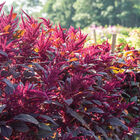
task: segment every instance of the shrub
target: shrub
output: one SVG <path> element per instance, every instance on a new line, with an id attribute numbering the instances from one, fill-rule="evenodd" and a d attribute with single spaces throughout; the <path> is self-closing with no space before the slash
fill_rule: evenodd
<path id="1" fill-rule="evenodd" d="M 0 19 L 0 92 L 0 138 L 4 140 L 6 139 L 15 140 L 57 139 L 68 140 L 68 139 L 75 140 L 80 139 L 84 140 L 91 139 L 124 139 L 127 137 L 131 139 L 133 133 L 136 133 L 136 127 L 139 122 L 139 117 L 130 116 L 133 107 L 139 107 L 134 97 L 128 101 L 124 95 L 132 96 L 126 89 L 125 85 L 127 78 L 125 73 L 114 73 L 112 69 L 115 64 L 116 57 L 110 56 L 110 45 L 106 42 L 101 45 L 91 46 L 84 48 L 84 44 L 87 36 L 82 34 L 80 29 L 78 30 L 72 27 L 68 30 L 63 29 L 61 25 L 53 27 L 49 20 L 42 18 L 40 23 L 23 11 L 21 18 L 22 23 L 18 23 L 19 19 L 11 8 L 10 15 L 1 14 Z M 4 2 L 0 7 L 1 13 Z M 133 113 L 138 115 L 139 111 Z"/>

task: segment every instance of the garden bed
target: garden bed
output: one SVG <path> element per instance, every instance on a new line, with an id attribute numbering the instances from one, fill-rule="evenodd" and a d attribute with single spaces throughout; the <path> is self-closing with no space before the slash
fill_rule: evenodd
<path id="1" fill-rule="evenodd" d="M 140 107 L 140 101 L 139 97 L 140 89 L 139 79 L 140 75 L 139 70 L 139 51 L 130 57 L 119 58 L 116 55 L 112 56 L 110 52 L 112 46 L 107 42 L 97 45 L 91 45 L 85 48 L 84 47 L 87 35 L 84 35 L 79 28 L 79 30 L 72 27 L 68 30 L 64 30 L 61 25 L 53 27 L 49 20 L 41 18 L 41 23 L 23 11 L 21 15 L 22 22 L 19 24 L 19 17 L 11 10 L 9 16 L 1 13 L 0 18 L 0 106 L 0 136 L 1 140 L 36 140 L 40 139 L 49 140 L 53 139 L 72 140 L 88 140 L 92 139 L 101 140 L 108 139 L 106 140 L 130 139 L 130 140 L 139 135 Z M 0 9 L 1 11 L 4 4 L 0 4 Z M 131 61 L 131 57 L 133 57 L 133 61 Z"/>

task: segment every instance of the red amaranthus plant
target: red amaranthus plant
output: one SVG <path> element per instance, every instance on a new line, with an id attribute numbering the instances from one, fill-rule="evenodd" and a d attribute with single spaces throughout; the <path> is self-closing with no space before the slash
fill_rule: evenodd
<path id="1" fill-rule="evenodd" d="M 84 48 L 84 43 L 87 36 L 82 34 L 80 29 L 78 30 L 72 27 L 68 30 L 62 28 L 61 25 L 53 27 L 49 20 L 42 18 L 42 22 L 40 23 L 32 17 L 31 17 L 23 11 L 21 18 L 22 22 L 18 24 L 18 18 L 11 8 L 11 11 L 9 15 L 1 13 L 0 18 L 0 140 L 36 140 L 40 139 L 49 140 L 53 139 L 72 140 L 99 140 L 110 139 L 115 140 L 128 138 L 131 139 L 134 133 L 138 133 L 139 113 L 139 106 L 134 97 L 131 99 L 131 93 L 128 92 L 125 87 L 127 79 L 127 74 L 125 72 L 116 74 L 111 68 L 117 63 L 113 63 L 116 58 L 110 55 L 110 45 L 106 42 L 101 45 L 91 46 Z M 3 2 L 0 6 L 0 11 L 2 12 Z M 137 112 L 133 109 L 137 107 Z M 137 91 L 138 96 L 139 91 Z"/>

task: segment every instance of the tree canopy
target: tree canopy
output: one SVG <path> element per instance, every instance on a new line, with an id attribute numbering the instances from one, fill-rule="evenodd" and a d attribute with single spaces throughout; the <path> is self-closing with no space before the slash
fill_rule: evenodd
<path id="1" fill-rule="evenodd" d="M 132 26 L 140 26 L 140 11 L 139 13 L 140 7 L 140 3 L 135 0 L 87 0 L 48 0 L 43 7 L 43 12 L 46 12 L 49 18 L 55 23 L 61 22 L 61 23 L 64 27 L 68 27 L 70 25 L 74 25 L 72 26 L 79 27 L 79 26 L 82 28 L 89 25 L 93 23 L 99 25 L 113 25 L 120 24 L 120 25 L 129 27 Z"/>
<path id="2" fill-rule="evenodd" d="M 47 0 L 43 3 L 41 5 L 41 0 L 27 0 L 27 1 L 23 3 L 20 5 L 18 4 L 19 7 L 23 7 L 23 5 L 34 8 L 35 12 L 32 12 L 32 15 L 37 16 L 42 16 L 46 18 L 48 18 L 56 24 L 62 23 L 60 24 L 65 28 L 69 28 L 71 25 L 75 27 L 79 27 L 83 28 L 92 24 L 101 25 L 103 26 L 108 25 L 120 25 L 128 27 L 136 27 L 140 26 L 140 1 L 136 0 Z M 43 9 L 39 12 L 38 13 L 38 8 L 35 7 L 39 6 Z M 15 6 L 16 5 L 15 3 L 17 2 L 14 2 Z"/>

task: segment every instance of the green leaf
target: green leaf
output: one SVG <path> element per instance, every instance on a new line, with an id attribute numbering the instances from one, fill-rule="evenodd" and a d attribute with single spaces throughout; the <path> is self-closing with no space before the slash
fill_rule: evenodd
<path id="1" fill-rule="evenodd" d="M 30 115 L 26 114 L 20 114 L 14 117 L 15 120 L 25 121 L 23 122 L 28 122 L 38 125 L 39 123 L 35 118 Z"/>

